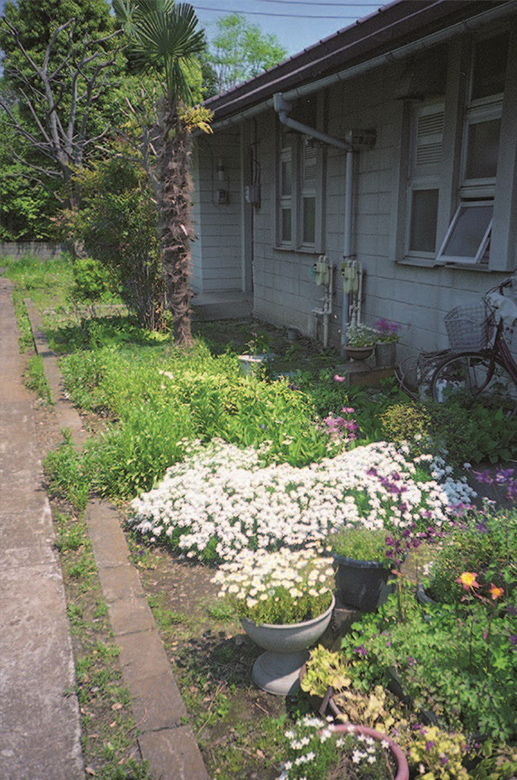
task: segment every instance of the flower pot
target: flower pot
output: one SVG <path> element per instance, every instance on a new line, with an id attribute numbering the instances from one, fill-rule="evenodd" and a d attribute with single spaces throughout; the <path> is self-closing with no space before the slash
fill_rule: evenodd
<path id="1" fill-rule="evenodd" d="M 396 362 L 396 342 L 377 342 L 375 345 L 375 360 L 377 368 L 389 368 L 394 366 Z"/>
<path id="2" fill-rule="evenodd" d="M 394 780 L 409 780 L 409 769 L 405 755 L 401 748 L 389 737 L 371 728 L 365 726 L 349 724 L 335 724 L 331 727 L 333 731 L 344 734 L 348 733 L 352 733 L 369 737 L 379 742 L 387 744 L 395 769 Z"/>
<path id="3" fill-rule="evenodd" d="M 391 586 L 388 581 L 391 573 L 389 569 L 385 568 L 382 563 L 369 561 L 360 561 L 334 554 L 335 586 L 336 595 L 342 603 L 365 612 L 374 611 L 385 603 L 391 590 Z"/>
<path id="4" fill-rule="evenodd" d="M 286 696 L 294 693 L 299 686 L 300 671 L 308 658 L 308 650 L 324 633 L 330 622 L 336 599 L 332 596 L 332 601 L 328 609 L 316 618 L 301 623 L 280 625 L 268 624 L 257 624 L 246 618 L 241 618 L 241 623 L 248 636 L 258 645 L 267 651 L 256 660 L 253 669 L 253 680 L 261 689 L 273 694 Z"/>
<path id="5" fill-rule="evenodd" d="M 371 355 L 373 350 L 373 346 L 357 347 L 352 347 L 347 345 L 345 348 L 345 353 L 348 359 L 359 361 L 365 360 Z"/>
<path id="6" fill-rule="evenodd" d="M 271 353 L 263 353 L 265 354 L 253 355 L 239 355 L 238 359 L 240 363 L 241 373 L 245 375 L 253 375 L 257 373 L 259 369 L 275 356 Z"/>

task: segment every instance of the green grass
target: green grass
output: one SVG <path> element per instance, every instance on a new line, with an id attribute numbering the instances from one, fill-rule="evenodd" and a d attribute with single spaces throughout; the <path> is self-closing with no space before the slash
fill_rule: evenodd
<path id="1" fill-rule="evenodd" d="M 56 530 L 56 546 L 59 552 L 66 593 L 68 618 L 70 622 L 76 672 L 76 690 L 81 714 L 82 748 L 87 775 L 105 780 L 151 780 L 148 764 L 137 758 L 137 729 L 133 719 L 128 692 L 123 683 L 121 670 L 118 661 L 119 649 L 114 640 L 108 616 L 107 606 L 102 593 L 84 521 L 71 513 L 56 512 L 54 519 Z"/>

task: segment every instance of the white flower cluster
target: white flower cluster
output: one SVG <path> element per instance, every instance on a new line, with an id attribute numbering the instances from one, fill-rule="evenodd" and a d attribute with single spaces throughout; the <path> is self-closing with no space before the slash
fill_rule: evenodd
<path id="1" fill-rule="evenodd" d="M 437 527 L 443 526 L 447 519 L 449 506 L 470 501 L 473 493 L 464 480 L 453 480 L 448 468 L 441 462 L 433 463 L 420 459 L 420 469 L 392 444 L 381 442 L 358 447 L 304 468 L 297 468 L 287 464 L 262 466 L 259 451 L 251 448 L 243 450 L 217 439 L 205 447 L 197 443 L 190 447 L 186 459 L 170 468 L 159 486 L 132 501 L 129 523 L 135 530 L 151 538 L 164 541 L 170 540 L 188 557 L 201 556 L 208 548 L 214 558 L 230 560 L 243 549 L 254 546 L 259 549 L 294 548 L 320 540 L 344 525 L 362 523 L 371 528 L 401 529 L 419 519 Z M 424 465 L 431 477 L 425 476 Z"/>
<path id="2" fill-rule="evenodd" d="M 300 605 L 303 613 L 316 607 L 316 616 L 329 605 L 334 576 L 331 561 L 320 556 L 316 549 L 309 547 L 294 552 L 288 549 L 270 553 L 263 551 L 254 552 L 245 549 L 232 561 L 221 566 L 212 581 L 220 585 L 220 597 L 229 597 L 241 615 L 254 619 L 258 615 L 260 623 L 263 617 L 262 613 L 271 615 L 271 622 L 294 622 L 291 615 L 296 614 L 295 606 Z M 269 602 L 264 604 L 264 611 L 261 602 Z"/>
<path id="3" fill-rule="evenodd" d="M 347 734 L 341 733 L 338 737 L 329 723 L 316 716 L 307 715 L 298 720 L 292 729 L 285 732 L 291 756 L 282 766 L 282 772 L 277 780 L 290 780 L 295 777 L 299 780 L 309 780 L 314 777 L 323 777 L 322 768 L 332 771 L 332 777 L 337 776 L 336 770 L 340 755 L 345 753 L 355 766 L 354 777 L 372 778 L 372 766 L 379 764 L 380 750 L 387 752 L 390 743 L 385 739 L 378 741 L 367 735 L 357 732 L 352 726 Z M 317 765 L 321 748 L 329 739 L 334 739 L 336 767 Z M 349 777 L 349 772 L 345 766 L 339 765 L 339 777 Z M 383 776 L 382 770 L 380 769 L 374 773 L 376 777 Z"/>

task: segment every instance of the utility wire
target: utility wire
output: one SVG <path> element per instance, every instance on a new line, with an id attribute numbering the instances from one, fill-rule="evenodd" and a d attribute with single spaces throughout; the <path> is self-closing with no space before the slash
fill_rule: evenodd
<path id="1" fill-rule="evenodd" d="M 362 7 L 380 7 L 378 2 L 354 2 L 353 0 L 350 2 L 339 3 L 329 2 L 318 2 L 318 6 L 330 6 L 342 8 L 355 7 L 361 6 Z M 314 6 L 314 0 L 253 0 L 256 2 L 266 2 L 278 4 L 306 5 Z"/>
<path id="2" fill-rule="evenodd" d="M 357 14 L 352 16 L 338 15 L 314 15 L 296 14 L 296 16 L 292 14 L 278 13 L 273 13 L 254 11 L 238 11 L 233 9 L 215 8 L 211 8 L 195 4 L 194 8 L 197 10 L 230 14 L 236 14 L 246 16 L 250 15 L 272 17 L 280 17 L 294 19 L 307 19 L 330 20 L 345 20 L 350 19 L 355 20 L 362 14 Z"/>

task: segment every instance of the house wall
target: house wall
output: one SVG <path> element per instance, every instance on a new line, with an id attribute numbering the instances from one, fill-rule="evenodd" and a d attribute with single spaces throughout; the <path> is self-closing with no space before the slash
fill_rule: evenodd
<path id="1" fill-rule="evenodd" d="M 399 358 L 420 350 L 433 351 L 448 347 L 443 317 L 453 306 L 478 302 L 480 295 L 506 278 L 510 271 L 495 271 L 494 267 L 505 268 L 504 262 L 491 263 L 490 267 L 438 265 L 431 261 L 405 257 L 404 248 L 409 145 L 408 114 L 414 101 L 400 99 L 397 93 L 405 63 L 392 63 L 351 81 L 338 83 L 321 96 L 320 128 L 335 138 L 343 138 L 349 128 L 376 128 L 376 147 L 359 151 L 355 156 L 353 236 L 353 251 L 365 271 L 362 320 L 370 324 L 382 316 L 403 325 Z M 277 208 L 279 120 L 271 109 L 229 131 L 219 131 L 200 147 L 202 222 L 202 267 L 203 289 L 216 289 L 219 284 L 237 284 L 250 257 L 245 257 L 245 236 L 239 242 L 239 232 L 245 228 L 252 241 L 254 312 L 257 317 L 281 325 L 289 325 L 312 335 L 314 324 L 313 310 L 320 307 L 323 290 L 315 285 L 311 270 L 319 255 L 325 253 L 337 269 L 343 259 L 346 153 L 332 146 L 325 146 L 323 153 L 322 244 L 311 251 L 280 248 L 277 233 Z M 239 180 L 237 165 L 231 167 L 232 196 L 229 207 L 215 207 L 211 202 L 210 173 L 219 154 L 229 154 L 241 144 L 243 161 L 247 160 L 252 148 L 260 171 L 261 207 L 248 206 L 234 183 Z M 343 301 L 341 280 L 336 270 L 330 336 L 336 346 L 340 342 Z M 449 48 L 448 92 L 455 75 L 462 73 L 461 47 L 453 41 Z M 439 245 L 454 211 L 455 185 L 451 177 L 438 240 Z M 507 120 L 507 141 L 516 144 Z M 462 122 L 449 123 L 457 135 Z M 240 184 L 246 183 L 246 171 L 243 167 Z M 515 157 L 510 156 L 509 167 L 515 166 Z M 501 241 L 501 229 L 492 241 Z"/>
<path id="2" fill-rule="evenodd" d="M 196 294 L 223 291 L 243 290 L 242 251 L 243 246 L 242 227 L 241 146 L 239 129 L 233 129 L 226 133 L 200 137 L 197 142 L 194 157 L 194 205 L 193 214 L 196 239 L 192 245 L 193 267 L 193 289 Z M 228 200 L 220 203 L 217 198 L 219 189 L 228 194 Z M 223 167 L 220 180 L 218 169 L 221 162 Z"/>

